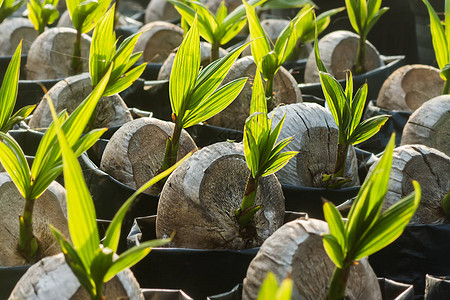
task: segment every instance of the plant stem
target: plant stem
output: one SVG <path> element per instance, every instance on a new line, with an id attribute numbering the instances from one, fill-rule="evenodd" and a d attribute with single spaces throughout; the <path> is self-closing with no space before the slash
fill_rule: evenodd
<path id="1" fill-rule="evenodd" d="M 351 265 L 347 263 L 342 269 L 337 267 L 334 271 L 327 294 L 326 300 L 344 300 L 346 286 L 350 270 Z"/>
<path id="2" fill-rule="evenodd" d="M 247 180 L 246 186 L 240 208 L 234 212 L 239 224 L 241 227 L 245 227 L 250 224 L 253 216 L 260 208 L 260 206 L 255 206 L 256 198 L 256 194 L 259 181 L 259 178 L 254 178 L 251 173 Z"/>
<path id="3" fill-rule="evenodd" d="M 445 94 L 449 94 L 450 82 L 449 80 L 446 80 L 444 86 L 442 94 L 445 95 Z"/>
<path id="4" fill-rule="evenodd" d="M 72 67 L 72 75 L 77 75 L 75 74 L 81 73 L 82 68 L 81 53 L 81 29 L 77 29 L 76 37 L 76 41 L 75 41 L 71 67 Z"/>
<path id="5" fill-rule="evenodd" d="M 349 145 L 344 145 L 340 143 L 338 143 L 337 155 L 336 160 L 335 167 L 333 173 L 333 177 L 343 177 L 344 175 L 346 161 Z"/>
<path id="6" fill-rule="evenodd" d="M 265 96 L 267 101 L 273 101 L 273 80 L 274 76 L 273 76 L 267 80 L 266 83 L 265 92 Z"/>
<path id="7" fill-rule="evenodd" d="M 23 256 L 29 261 L 34 257 L 38 249 L 36 248 L 38 247 L 37 240 L 33 233 L 33 211 L 35 200 L 25 199 L 25 203 L 22 216 L 19 217 L 20 226 L 19 227 L 19 249 Z"/>
<path id="8" fill-rule="evenodd" d="M 357 76 L 366 72 L 365 67 L 365 60 L 366 52 L 365 37 L 361 36 L 360 36 L 355 64 L 353 68 L 353 71 Z"/>
<path id="9" fill-rule="evenodd" d="M 217 42 L 213 42 L 211 46 L 211 50 L 210 61 L 211 64 L 213 62 L 219 58 L 219 52 L 220 44 Z"/>
<path id="10" fill-rule="evenodd" d="M 172 136 L 167 139 L 166 145 L 165 154 L 162 166 L 160 172 L 162 172 L 166 170 L 175 164 L 177 160 L 178 149 L 180 136 L 181 134 L 181 129 L 178 125 L 177 122 L 175 122 Z"/>

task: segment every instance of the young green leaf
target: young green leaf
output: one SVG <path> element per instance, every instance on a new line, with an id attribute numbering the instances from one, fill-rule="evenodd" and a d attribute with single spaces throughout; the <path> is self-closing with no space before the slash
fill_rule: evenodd
<path id="1" fill-rule="evenodd" d="M 269 271 L 266 277 L 261 286 L 258 296 L 257 300 L 290 300 L 293 286 L 292 280 L 288 277 L 282 281 L 281 285 L 279 286 L 276 278 L 274 274 Z"/>
<path id="2" fill-rule="evenodd" d="M 59 13 L 57 9 L 57 5 L 60 0 L 43 0 L 43 3 L 39 0 L 31 0 L 27 3 L 28 13 L 28 17 L 34 26 L 35 30 L 37 30 L 40 34 L 44 32 L 46 26 L 55 22 L 59 18 Z"/>
<path id="3" fill-rule="evenodd" d="M 0 23 L 11 15 L 17 10 L 25 3 L 26 3 L 26 0 L 14 1 L 16 0 L 3 0 L 5 1 L 0 1 Z"/>

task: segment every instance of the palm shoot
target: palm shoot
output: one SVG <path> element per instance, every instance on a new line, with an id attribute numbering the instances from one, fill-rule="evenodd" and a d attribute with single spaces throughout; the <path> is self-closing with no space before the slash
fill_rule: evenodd
<path id="1" fill-rule="evenodd" d="M 39 0 L 30 0 L 27 4 L 28 13 L 28 17 L 33 24 L 35 29 L 40 34 L 44 32 L 46 26 L 54 23 L 59 17 L 59 13 L 57 9 L 57 5 L 60 0 L 45 0 L 42 2 Z"/>

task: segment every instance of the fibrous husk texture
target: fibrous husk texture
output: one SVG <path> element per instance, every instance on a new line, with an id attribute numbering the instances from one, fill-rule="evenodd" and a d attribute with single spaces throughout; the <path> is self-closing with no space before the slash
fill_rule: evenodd
<path id="1" fill-rule="evenodd" d="M 180 18 L 179 14 L 172 4 L 167 1 L 163 0 L 151 0 L 148 5 L 145 11 L 145 24 L 156 21 L 165 21 L 174 20 Z"/>
<path id="2" fill-rule="evenodd" d="M 8 56 L 13 55 L 15 51 L 21 40 L 25 40 L 22 44 L 22 53 L 27 53 L 29 49 L 31 44 L 38 36 L 38 32 L 34 29 L 34 25 L 26 18 L 10 18 L 3 21 L 0 25 L 0 56 Z"/>
<path id="3" fill-rule="evenodd" d="M 119 181 L 135 189 L 140 187 L 153 177 L 159 173 L 163 160 L 168 137 L 172 135 L 174 124 L 153 118 L 141 118 L 127 123 L 118 130 L 114 134 L 108 143 L 104 151 L 101 162 L 101 169 L 106 172 Z M 179 146 L 178 155 L 179 160 L 189 152 L 196 149 L 195 143 L 186 131 L 182 130 Z M 157 193 L 156 188 L 145 190 L 148 193 Z"/>
<path id="4" fill-rule="evenodd" d="M 143 32 L 136 44 L 134 52 L 144 51 L 140 61 L 151 62 L 164 62 L 172 51 L 180 45 L 183 39 L 183 34 L 184 32 L 182 28 L 171 23 L 162 21 L 157 21 L 146 24 L 139 30 Z"/>
<path id="5" fill-rule="evenodd" d="M 409 223 L 414 224 L 450 223 L 444 216 L 441 203 L 444 196 L 450 189 L 450 158 L 443 153 L 435 149 L 422 145 L 405 145 L 394 149 L 392 167 L 389 180 L 389 188 L 384 199 L 383 209 L 386 209 L 394 204 L 404 197 L 414 191 L 412 180 L 417 180 L 420 184 L 422 190 L 422 194 L 419 207 Z M 369 170 L 368 178 L 375 167 L 375 163 Z"/>
<path id="6" fill-rule="evenodd" d="M 33 213 L 33 231 L 38 241 L 39 250 L 37 254 L 36 261 L 43 257 L 53 255 L 60 252 L 60 246 L 54 238 L 48 225 L 51 224 L 62 232 L 67 238 L 69 235 L 67 220 L 66 190 L 56 182 L 52 182 L 45 192 L 35 201 Z M 23 214 L 25 200 L 21 195 L 9 176 L 5 171 L 0 174 L 0 214 L 2 217 L 0 219 L 0 266 L 5 267 L 18 266 L 25 265 L 29 263 L 18 251 L 19 230 L 19 215 Z"/>
<path id="7" fill-rule="evenodd" d="M 256 71 L 256 66 L 252 56 L 246 56 L 236 61 L 232 66 L 222 83 L 222 85 L 241 77 L 249 77 L 243 89 L 236 99 L 224 110 L 206 122 L 212 125 L 239 130 L 243 130 L 245 122 L 250 114 L 250 106 L 252 94 L 252 89 L 254 78 Z M 274 78 L 273 89 L 273 101 L 267 101 L 268 111 L 270 111 L 278 105 L 282 103 L 288 104 L 293 103 L 302 102 L 301 92 L 296 81 L 288 71 L 281 66 Z"/>
<path id="8" fill-rule="evenodd" d="M 72 76 L 60 81 L 51 88 L 47 94 L 53 102 L 58 113 L 65 109 L 69 114 L 73 112 L 86 97 L 91 93 L 93 89 L 88 72 L 83 74 Z M 133 120 L 127 106 L 119 95 L 119 93 L 108 97 L 101 97 L 97 105 L 93 127 L 96 128 L 118 126 Z M 33 115 L 28 126 L 32 128 L 47 128 L 53 121 L 47 100 L 47 96 L 44 96 Z"/>
<path id="9" fill-rule="evenodd" d="M 380 90 L 377 100 L 377 106 L 389 110 L 396 110 L 412 112 L 419 108 L 423 103 L 437 96 L 441 95 L 444 85 L 444 81 L 440 76 L 440 70 L 430 66 L 416 64 L 418 65 L 407 65 L 398 69 L 389 76 Z"/>
<path id="10" fill-rule="evenodd" d="M 271 119 L 273 115 L 272 128 L 276 126 L 285 115 L 286 117 L 278 139 L 279 140 L 294 136 L 294 140 L 284 148 L 284 151 L 300 151 L 297 155 L 287 163 L 288 164 L 276 173 L 278 179 L 284 184 L 298 185 L 312 187 L 326 187 L 321 175 L 328 174 L 332 174 L 336 163 L 338 136 L 338 128 L 330 112 L 320 105 L 313 103 L 297 103 L 279 107 L 267 115 Z M 350 147 L 348 153 L 346 164 L 345 176 L 352 180 L 344 185 L 348 186 L 354 186 L 359 184 L 357 160 L 354 148 Z"/>
<path id="11" fill-rule="evenodd" d="M 175 59 L 175 53 L 171 53 L 164 62 L 158 74 L 158 80 L 169 80 L 171 71 L 172 71 L 172 66 Z M 205 67 L 206 66 L 210 63 L 211 46 L 212 45 L 206 42 L 200 42 L 201 58 L 201 66 Z M 225 56 L 228 52 L 225 50 L 221 48 L 219 48 L 219 57 L 221 57 Z"/>
<path id="12" fill-rule="evenodd" d="M 242 144 L 223 142 L 211 145 L 198 151 L 179 166 L 168 179 L 162 191 L 158 207 L 156 229 L 158 238 L 170 236 L 173 232 L 177 232 L 170 246 L 177 247 L 212 249 L 242 249 L 255 247 L 261 245 L 264 240 L 283 224 L 284 214 L 284 199 L 280 184 L 273 174 L 260 179 L 256 197 L 256 205 L 263 205 L 261 209 L 254 215 L 251 225 L 245 229 L 240 228 L 235 216 L 235 210 L 239 208 L 242 200 L 249 171 L 244 158 L 244 152 Z"/>
<path id="13" fill-rule="evenodd" d="M 260 288 L 269 271 L 273 272 L 280 282 L 289 275 L 293 282 L 292 299 L 325 299 L 330 280 L 335 266 L 325 252 L 321 235 L 329 232 L 327 223 L 323 221 L 314 219 L 297 219 L 284 225 L 265 241 L 258 253 L 249 266 L 244 283 L 242 300 L 256 299 Z M 366 258 L 352 266 L 347 285 L 345 299 L 381 299 L 381 294 L 376 276 Z"/>
<path id="14" fill-rule="evenodd" d="M 423 144 L 443 152 L 447 155 L 450 155 L 450 95 L 443 95 L 434 98 L 426 102 L 412 114 L 404 128 L 402 135 L 402 145 L 413 144 Z"/>
<path id="15" fill-rule="evenodd" d="M 334 76 L 337 80 L 345 79 L 345 70 L 351 70 L 355 62 L 359 40 L 359 36 L 356 34 L 348 31 L 340 30 L 328 34 L 321 38 L 318 45 L 321 59 L 330 74 Z M 365 67 L 366 71 L 372 70 L 384 65 L 377 50 L 375 48 L 370 42 L 366 41 L 366 56 Z M 305 83 L 320 82 L 319 73 L 316 65 L 314 51 L 312 51 L 309 56 L 306 64 L 305 73 Z"/>
<path id="16" fill-rule="evenodd" d="M 34 41 L 28 53 L 26 68 L 27 72 L 27 79 L 32 80 L 64 78 L 73 75 L 71 65 L 74 48 L 74 44 L 76 39 L 76 30 L 70 28 L 56 27 L 45 31 Z M 82 72 L 88 72 L 90 67 L 88 63 L 91 37 L 82 33 L 81 44 L 81 54 L 83 63 Z"/>
<path id="17" fill-rule="evenodd" d="M 29 268 L 19 281 L 8 299 L 15 300 L 31 300 L 66 299 L 75 300 L 90 299 L 89 295 L 81 285 L 65 260 L 64 256 L 61 252 L 60 254 L 44 258 Z M 119 273 L 111 280 L 103 285 L 103 293 L 104 299 L 120 299 L 143 300 L 144 298 L 141 292 L 137 281 L 129 269 L 126 269 Z"/>

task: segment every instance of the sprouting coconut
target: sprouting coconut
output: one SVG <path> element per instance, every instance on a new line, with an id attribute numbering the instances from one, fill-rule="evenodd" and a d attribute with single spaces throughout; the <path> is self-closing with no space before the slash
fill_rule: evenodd
<path id="1" fill-rule="evenodd" d="M 73 53 L 74 45 L 76 37 L 76 31 L 70 28 L 56 27 L 46 31 L 37 38 L 32 44 L 28 53 L 28 57 L 26 66 L 27 74 L 27 79 L 31 80 L 50 79 L 63 78 L 72 75 L 71 60 Z M 81 40 L 81 56 L 87 61 L 89 57 L 89 50 L 91 38 L 83 33 Z M 89 72 L 89 66 L 86 62 L 83 66 L 83 72 Z"/>
<path id="2" fill-rule="evenodd" d="M 220 113 L 214 117 L 208 120 L 208 124 L 239 130 L 243 129 L 245 122 L 249 115 L 252 92 L 251 86 L 253 84 L 256 68 L 253 57 L 247 56 L 236 61 L 225 78 L 223 84 L 244 76 L 249 77 L 249 79 L 242 91 L 233 103 Z M 288 71 L 281 66 L 274 77 L 273 94 L 273 101 L 268 101 L 267 104 L 269 111 L 282 103 L 288 104 L 293 103 L 302 102 L 301 92 L 296 81 Z"/>
<path id="3" fill-rule="evenodd" d="M 144 31 L 139 38 L 134 51 L 135 52 L 143 51 L 142 61 L 149 62 L 164 62 L 172 51 L 180 45 L 183 39 L 183 34 L 184 32 L 182 28 L 171 23 L 162 21 L 155 21 L 145 25 L 139 30 Z"/>
<path id="4" fill-rule="evenodd" d="M 289 276 L 293 281 L 292 299 L 326 299 L 327 291 L 335 266 L 326 253 L 323 246 L 322 235 L 329 232 L 328 226 L 326 222 L 314 219 L 298 219 L 284 225 L 265 241 L 258 253 L 249 266 L 244 283 L 242 299 L 256 299 L 261 285 L 268 272 L 272 272 L 280 280 Z M 345 299 L 381 299 L 381 294 L 376 276 L 365 257 L 351 268 L 347 286 Z"/>
<path id="5" fill-rule="evenodd" d="M 108 143 L 102 157 L 100 168 L 121 182 L 135 189 L 140 187 L 150 179 L 159 173 L 163 160 L 165 152 L 167 139 L 172 134 L 174 125 L 173 123 L 163 121 L 153 118 L 141 118 L 127 123 L 116 132 Z M 182 130 L 179 147 L 178 155 L 178 159 L 182 158 L 189 152 L 197 148 L 195 143 L 186 131 Z M 154 188 L 145 192 L 154 194 L 158 191 Z"/>
<path id="6" fill-rule="evenodd" d="M 377 102 L 377 106 L 389 110 L 396 110 L 412 112 L 419 108 L 422 104 L 430 99 L 441 95 L 444 85 L 444 81 L 440 76 L 440 70 L 431 66 L 423 65 L 408 65 L 401 67 L 391 74 L 383 84 L 378 95 Z"/>
<path id="7" fill-rule="evenodd" d="M 241 228 L 235 215 L 235 211 L 240 207 L 249 174 L 249 170 L 245 161 L 243 145 L 229 142 L 221 142 L 206 147 L 196 152 L 176 169 L 168 179 L 161 193 L 156 224 L 157 237 L 171 236 L 172 232 L 177 232 L 170 245 L 174 247 L 183 247 L 199 249 L 244 249 L 258 246 L 279 227 L 283 224 L 284 214 L 284 199 L 280 184 L 274 175 L 270 175 L 259 180 L 259 185 L 256 195 L 256 205 L 262 205 L 261 209 L 253 216 L 253 226 Z"/>
<path id="8" fill-rule="evenodd" d="M 30 44 L 38 37 L 38 32 L 34 28 L 33 24 L 27 19 L 23 18 L 12 18 L 6 20 L 0 24 L 0 56 L 5 56 L 12 55 L 22 39 L 26 41 L 25 43 L 22 43 L 23 47 L 22 49 L 23 53 L 27 53 L 30 47 Z"/>
<path id="9" fill-rule="evenodd" d="M 69 114 L 73 112 L 84 99 L 91 93 L 92 89 L 91 81 L 88 73 L 81 74 L 69 77 L 59 82 L 50 89 L 47 94 L 53 100 L 57 113 L 65 109 Z M 102 97 L 99 101 L 95 114 L 95 120 L 91 127 L 94 128 L 117 126 L 121 125 L 132 120 L 131 115 L 126 105 L 118 94 L 107 97 Z M 52 119 L 47 101 L 47 96 L 44 96 L 33 115 L 28 125 L 32 128 L 46 128 L 51 124 Z"/>
<path id="10" fill-rule="evenodd" d="M 321 38 L 318 45 L 321 57 L 325 66 L 329 73 L 339 80 L 341 79 L 345 79 L 345 70 L 351 70 L 355 62 L 359 40 L 359 36 L 351 32 L 342 30 L 330 33 Z M 367 41 L 366 42 L 365 70 L 368 71 L 373 70 L 385 64 L 381 59 L 380 55 L 373 45 Z M 316 64 L 314 52 L 311 52 L 306 65 L 305 72 L 305 83 L 320 82 L 319 73 L 316 66 Z"/>
<path id="11" fill-rule="evenodd" d="M 402 136 L 402 145 L 415 144 L 422 144 L 443 152 L 447 155 L 450 155 L 450 95 L 443 95 L 434 98 L 426 102 L 412 114 L 404 128 Z"/>
<path id="12" fill-rule="evenodd" d="M 330 112 L 318 104 L 312 103 L 297 103 L 280 107 L 269 114 L 269 118 L 273 117 L 274 125 L 285 116 L 285 121 L 279 137 L 279 141 L 290 136 L 295 136 L 295 139 L 284 149 L 299 151 L 299 154 L 280 170 L 276 174 L 281 183 L 285 184 L 298 185 L 312 187 L 325 187 L 326 183 L 323 179 L 323 174 L 331 174 L 336 163 L 336 159 L 338 140 L 338 128 Z M 348 151 L 346 166 L 344 177 L 352 179 L 343 186 L 354 186 L 359 184 L 356 154 L 352 145 Z"/>

